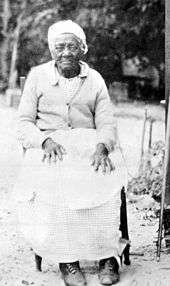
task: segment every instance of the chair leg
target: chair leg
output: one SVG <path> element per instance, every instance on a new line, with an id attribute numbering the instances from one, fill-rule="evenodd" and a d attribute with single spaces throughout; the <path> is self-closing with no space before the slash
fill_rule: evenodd
<path id="1" fill-rule="evenodd" d="M 42 257 L 38 256 L 40 255 L 35 254 L 35 258 L 36 270 L 38 271 L 42 271 L 41 265 L 42 261 Z"/>
<path id="2" fill-rule="evenodd" d="M 124 259 L 124 264 L 126 265 L 130 265 L 131 263 L 129 257 L 130 245 L 128 244 L 125 248 L 123 253 Z"/>
<path id="3" fill-rule="evenodd" d="M 123 187 L 121 191 L 121 200 L 120 217 L 120 229 L 122 234 L 122 238 L 129 240 L 128 227 L 127 214 L 126 199 L 125 188 Z M 124 260 L 124 264 L 126 265 L 130 265 L 130 261 L 129 256 L 130 245 L 128 243 L 123 252 Z"/>

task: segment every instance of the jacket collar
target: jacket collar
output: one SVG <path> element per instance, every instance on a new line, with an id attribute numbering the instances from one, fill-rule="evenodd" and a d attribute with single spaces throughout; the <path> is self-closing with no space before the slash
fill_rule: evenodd
<path id="1" fill-rule="evenodd" d="M 53 59 L 50 63 L 50 73 L 49 71 L 51 85 L 55 85 L 58 84 L 60 75 L 59 74 L 56 67 L 55 66 L 55 62 Z M 82 78 L 86 77 L 88 76 L 89 68 L 88 64 L 82 61 L 80 61 L 80 74 L 78 76 Z"/>

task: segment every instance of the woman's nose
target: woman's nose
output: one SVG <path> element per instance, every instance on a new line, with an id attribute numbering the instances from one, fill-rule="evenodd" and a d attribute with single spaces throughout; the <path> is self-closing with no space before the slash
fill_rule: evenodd
<path id="1" fill-rule="evenodd" d="M 62 55 L 66 56 L 70 55 L 71 51 L 70 50 L 66 45 L 62 53 Z"/>

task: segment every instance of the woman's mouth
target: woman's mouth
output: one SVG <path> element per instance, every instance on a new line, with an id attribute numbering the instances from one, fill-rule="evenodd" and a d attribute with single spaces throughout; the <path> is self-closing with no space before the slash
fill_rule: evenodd
<path id="1" fill-rule="evenodd" d="M 72 63 L 74 61 L 70 58 L 64 58 L 60 60 L 62 61 L 60 62 L 65 63 Z"/>

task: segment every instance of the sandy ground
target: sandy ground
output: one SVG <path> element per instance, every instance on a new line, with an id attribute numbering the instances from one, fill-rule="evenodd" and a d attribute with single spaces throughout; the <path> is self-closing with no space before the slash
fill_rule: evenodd
<path id="1" fill-rule="evenodd" d="M 16 218 L 13 209 L 13 203 L 11 199 L 12 188 L 15 182 L 16 177 L 19 172 L 21 165 L 22 155 L 21 150 L 15 138 L 15 132 L 16 110 L 5 106 L 1 101 L 0 104 L 0 197 L 0 286 L 20 286 L 24 285 L 47 286 L 65 286 L 60 276 L 57 265 L 50 265 L 43 261 L 43 272 L 38 274 L 35 270 L 33 255 L 28 244 L 24 240 L 17 230 Z M 136 210 L 135 205 L 128 204 L 128 215 L 131 244 L 131 252 L 138 255 L 131 256 L 131 266 L 123 266 L 120 271 L 121 273 L 121 281 L 116 285 L 125 286 L 166 286 L 170 285 L 170 254 L 168 254 L 163 245 L 163 250 L 160 263 L 156 262 L 156 247 L 154 242 L 157 237 L 158 219 L 144 220 L 143 215 L 143 211 Z M 133 176 L 137 172 L 140 155 L 141 135 L 145 105 L 138 105 L 124 104 L 115 107 L 115 111 L 118 127 L 121 146 L 122 146 L 129 171 Z M 155 122 L 153 130 L 153 141 L 158 140 L 163 140 L 164 136 L 164 125 L 163 121 L 164 115 L 164 109 L 158 106 L 148 106 L 149 115 L 153 115 L 159 120 Z M 89 286 L 95 286 L 99 285 L 97 277 L 97 268 L 96 263 L 83 261 L 82 266 L 86 275 Z M 148 125 L 147 130 L 146 143 L 148 136 Z M 144 255 L 139 256 L 140 252 Z"/>

